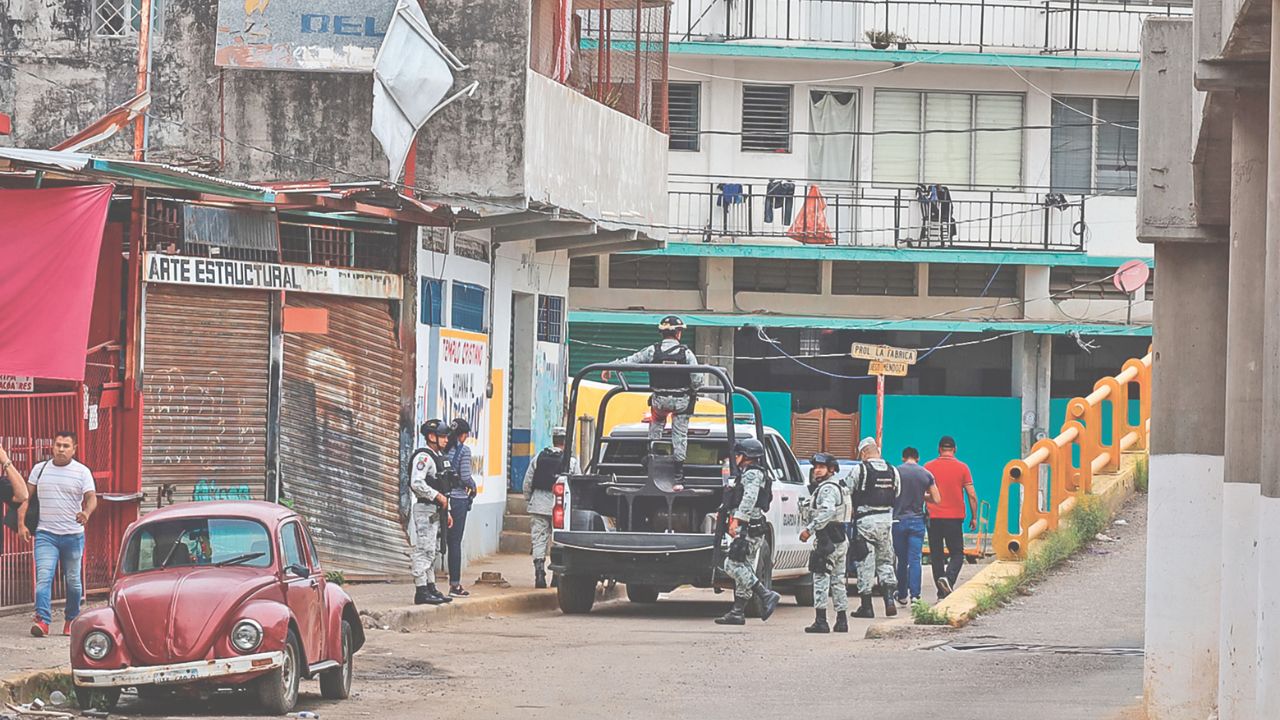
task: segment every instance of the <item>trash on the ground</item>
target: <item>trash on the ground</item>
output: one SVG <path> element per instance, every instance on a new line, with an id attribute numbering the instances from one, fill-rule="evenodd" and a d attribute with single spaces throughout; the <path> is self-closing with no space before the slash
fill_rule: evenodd
<path id="1" fill-rule="evenodd" d="M 287 717 L 310 719 L 319 719 L 319 714 L 309 711 L 300 711 L 287 714 Z"/>
<path id="2" fill-rule="evenodd" d="M 1126 520 L 1122 518 L 1115 520 L 1114 525 L 1119 526 L 1126 526 L 1130 523 Z"/>
<path id="3" fill-rule="evenodd" d="M 75 716 L 66 712 L 43 710 L 44 703 L 37 698 L 31 703 L 24 705 L 15 705 L 7 702 L 5 706 L 9 711 L 16 714 L 18 718 L 46 718 L 58 720 L 72 720 Z"/>
<path id="4" fill-rule="evenodd" d="M 1106 542 L 1116 542 L 1117 539 L 1102 533 L 1096 534 L 1094 539 L 1099 541 Z"/>
<path id="5" fill-rule="evenodd" d="M 66 704 L 67 698 L 65 694 L 58 690 L 54 690 L 50 695 L 49 700 L 50 703 L 56 706 L 60 706 Z"/>
<path id="6" fill-rule="evenodd" d="M 476 580 L 474 584 L 479 584 L 490 585 L 502 588 L 508 588 L 512 585 L 502 576 L 501 572 L 495 571 L 483 571 L 480 577 Z"/>

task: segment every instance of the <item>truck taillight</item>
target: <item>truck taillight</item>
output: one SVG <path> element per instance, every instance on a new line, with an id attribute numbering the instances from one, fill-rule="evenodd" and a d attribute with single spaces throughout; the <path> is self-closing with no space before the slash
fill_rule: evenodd
<path id="1" fill-rule="evenodd" d="M 562 480 L 555 483 L 552 489 L 555 500 L 552 515 L 553 527 L 556 529 L 566 529 L 565 524 L 565 501 L 566 483 Z"/>

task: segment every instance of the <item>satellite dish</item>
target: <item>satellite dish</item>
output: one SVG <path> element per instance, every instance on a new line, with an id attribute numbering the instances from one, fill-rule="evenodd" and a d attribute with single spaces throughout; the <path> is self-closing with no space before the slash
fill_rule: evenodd
<path id="1" fill-rule="evenodd" d="M 1150 269 L 1143 260 L 1132 260 L 1121 265 L 1113 277 L 1113 284 L 1119 290 L 1131 296 L 1145 285 L 1150 276 Z"/>

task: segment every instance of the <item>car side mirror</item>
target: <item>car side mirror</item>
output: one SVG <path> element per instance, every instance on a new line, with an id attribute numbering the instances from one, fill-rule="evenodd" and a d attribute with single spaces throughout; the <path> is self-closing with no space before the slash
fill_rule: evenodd
<path id="1" fill-rule="evenodd" d="M 300 564 L 292 564 L 285 568 L 286 572 L 290 573 L 300 578 L 306 579 L 310 577 L 311 572 L 308 568 Z"/>

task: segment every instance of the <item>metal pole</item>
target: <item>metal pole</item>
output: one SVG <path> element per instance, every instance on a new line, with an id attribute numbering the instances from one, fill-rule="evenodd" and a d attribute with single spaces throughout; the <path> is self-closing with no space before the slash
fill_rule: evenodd
<path id="1" fill-rule="evenodd" d="M 882 374 L 877 375 L 877 406 L 876 429 L 876 441 L 878 446 L 883 450 L 883 424 L 884 412 L 885 390 L 885 376 Z"/>
<path id="2" fill-rule="evenodd" d="M 979 28 L 979 52 L 983 52 L 985 47 L 985 0 L 981 0 L 980 5 Z"/>
<path id="3" fill-rule="evenodd" d="M 642 19 L 642 0 L 636 0 L 634 19 L 635 29 L 634 35 L 635 39 L 635 46 L 633 50 L 634 78 L 634 92 L 635 96 L 634 109 L 634 117 L 638 120 L 642 120 L 641 113 L 641 99 L 643 94 L 641 84 L 641 73 L 642 41 L 641 33 Z"/>
<path id="4" fill-rule="evenodd" d="M 142 19 L 140 23 L 137 68 L 136 94 L 140 95 L 149 91 L 150 81 L 150 34 L 153 6 L 152 0 L 141 0 L 140 13 Z M 146 142 L 147 138 L 146 127 L 147 112 L 143 111 L 136 119 L 134 126 L 133 160 L 140 161 L 145 160 Z"/>

